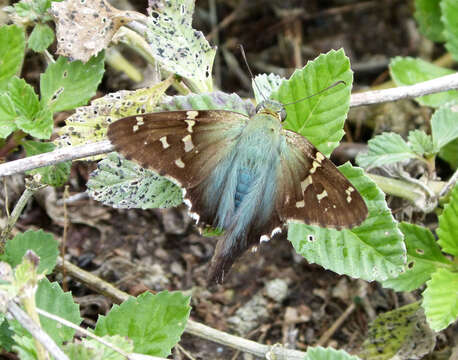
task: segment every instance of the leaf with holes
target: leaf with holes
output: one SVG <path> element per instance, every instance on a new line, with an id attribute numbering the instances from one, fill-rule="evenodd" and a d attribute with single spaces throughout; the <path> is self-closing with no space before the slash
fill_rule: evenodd
<path id="1" fill-rule="evenodd" d="M 359 153 L 356 159 L 357 164 L 365 168 L 371 168 L 414 158 L 417 156 L 415 153 L 403 139 L 401 136 L 395 133 L 383 133 L 371 139 L 368 143 L 368 149 L 367 153 Z"/>
<path id="2" fill-rule="evenodd" d="M 427 281 L 431 278 L 431 274 L 441 267 L 447 267 L 452 264 L 442 253 L 433 235 L 429 229 L 416 225 L 404 222 L 398 225 L 403 234 L 407 250 L 407 264 L 406 271 L 395 278 L 390 279 L 383 282 L 383 286 L 391 288 L 397 291 L 412 291 L 423 285 Z"/>
<path id="3" fill-rule="evenodd" d="M 99 162 L 98 167 L 91 175 L 87 185 L 89 195 L 96 200 L 102 202 L 103 204 L 117 208 L 140 208 L 144 209 L 153 208 L 164 208 L 177 206 L 182 203 L 182 192 L 180 188 L 168 179 L 158 175 L 152 171 L 141 167 L 135 163 L 127 160 L 116 153 L 111 153 L 103 160 Z"/>
<path id="4" fill-rule="evenodd" d="M 271 98 L 285 104 L 316 94 L 315 96 L 292 105 L 286 106 L 287 116 L 284 127 L 300 134 L 306 138 L 328 157 L 338 144 L 344 134 L 343 127 L 349 108 L 351 90 L 353 79 L 353 73 L 351 69 L 349 60 L 342 49 L 337 51 L 332 50 L 325 54 L 322 54 L 313 61 L 309 61 L 303 69 L 295 71 L 290 79 L 282 82 L 277 91 L 273 92 Z M 320 94 L 318 93 L 338 81 L 344 81 L 346 84 L 340 84 Z M 306 119 L 302 114 L 309 114 Z"/>
<path id="5" fill-rule="evenodd" d="M 340 171 L 347 177 L 363 197 L 369 210 L 368 218 L 359 226 L 352 229 L 336 230 L 296 223 L 289 223 L 288 238 L 292 243 L 296 251 L 311 263 L 316 263 L 339 274 L 344 274 L 370 281 L 384 281 L 388 279 L 397 277 L 404 269 L 404 265 L 406 261 L 406 250 L 402 235 L 385 201 L 385 194 L 365 175 L 361 169 L 353 167 L 348 163 L 339 167 Z"/>
<path id="6" fill-rule="evenodd" d="M 100 53 L 98 56 L 91 58 L 86 64 L 76 60 L 72 62 L 61 56 L 56 62 L 49 65 L 45 72 L 40 77 L 41 103 L 43 108 L 48 108 L 53 112 L 55 112 L 74 109 L 79 106 L 85 105 L 95 93 L 104 73 L 104 54 Z"/>
<path id="7" fill-rule="evenodd" d="M 287 80 L 276 74 L 270 73 L 272 74 L 262 74 L 256 75 L 252 82 L 252 87 L 257 104 L 264 100 L 269 98 L 272 92 L 275 92 L 283 81 Z"/>
<path id="8" fill-rule="evenodd" d="M 418 302 L 416 302 L 379 315 L 370 325 L 367 338 L 362 345 L 362 352 L 359 354 L 365 359 L 378 360 L 401 359 L 420 359 L 424 356 L 432 351 L 436 343 L 434 332 L 428 327 L 423 310 Z"/>
<path id="9" fill-rule="evenodd" d="M 148 31 L 146 35 L 150 45 L 152 53 L 155 58 L 162 67 L 168 71 L 175 73 L 187 79 L 198 92 L 208 92 L 212 91 L 212 69 L 216 48 L 211 47 L 202 32 L 192 29 L 192 21 L 194 10 L 194 0 L 172 0 L 162 3 L 160 8 L 156 10 L 152 10 L 148 19 L 149 22 Z"/>
<path id="10" fill-rule="evenodd" d="M 147 291 L 136 298 L 131 297 L 125 301 L 120 305 L 115 305 L 106 316 L 99 316 L 95 330 L 95 334 L 99 336 L 110 335 L 117 335 L 126 336 L 134 342 L 134 352 L 153 356 L 166 357 L 171 354 L 171 349 L 179 340 L 183 332 L 190 313 L 189 297 L 183 295 L 179 292 L 170 293 L 165 291 L 154 295 Z"/>
<path id="11" fill-rule="evenodd" d="M 407 57 L 396 57 L 391 60 L 389 68 L 392 79 L 398 86 L 411 85 L 443 76 L 455 73 L 455 71 L 437 66 L 420 59 Z M 422 105 L 434 107 L 439 107 L 449 102 L 458 100 L 458 91 L 453 90 L 452 90 L 435 94 L 427 95 L 414 99 Z"/>
<path id="12" fill-rule="evenodd" d="M 170 86 L 171 80 L 169 79 L 161 82 L 149 88 L 132 91 L 122 90 L 102 97 L 95 100 L 88 106 L 77 108 L 75 114 L 68 117 L 65 121 L 66 125 L 59 130 L 60 137 L 53 142 L 59 147 L 74 146 L 102 140 L 106 138 L 106 132 L 109 124 L 118 119 L 128 116 L 156 111 L 155 110 L 159 101 L 168 87 Z M 91 157 L 90 160 L 101 159 L 103 155 Z"/>

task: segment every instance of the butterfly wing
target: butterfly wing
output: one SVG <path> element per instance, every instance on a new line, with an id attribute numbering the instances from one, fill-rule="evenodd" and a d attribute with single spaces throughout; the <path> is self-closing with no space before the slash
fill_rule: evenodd
<path id="1" fill-rule="evenodd" d="M 143 166 L 169 178 L 186 190 L 185 201 L 191 208 L 191 213 L 199 216 L 203 222 L 211 223 L 215 215 L 208 208 L 202 200 L 200 183 L 209 176 L 215 167 L 231 150 L 244 128 L 249 118 L 237 112 L 208 110 L 190 110 L 186 111 L 173 111 L 152 113 L 120 119 L 109 126 L 108 137 L 115 146 L 116 150 L 128 159 L 134 160 Z"/>
<path id="2" fill-rule="evenodd" d="M 340 173 L 333 163 L 322 154 L 305 138 L 291 131 L 284 130 L 286 144 L 281 155 L 281 164 L 277 173 L 278 187 L 276 202 L 276 210 L 279 218 L 283 221 L 295 220 L 308 224 L 339 229 L 346 228 L 351 228 L 362 223 L 367 216 L 368 212 L 367 206 L 359 193 L 344 175 Z"/>

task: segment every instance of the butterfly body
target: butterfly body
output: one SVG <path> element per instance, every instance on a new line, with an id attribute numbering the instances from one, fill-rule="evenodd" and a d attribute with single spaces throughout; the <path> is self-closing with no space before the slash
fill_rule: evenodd
<path id="1" fill-rule="evenodd" d="M 108 136 L 115 146 L 126 158 L 135 160 L 142 165 L 168 177 L 183 188 L 184 201 L 188 206 L 191 214 L 198 222 L 226 230 L 224 237 L 218 241 L 209 276 L 220 283 L 234 261 L 246 250 L 260 241 L 267 240 L 280 231 L 285 223 L 291 219 L 309 224 L 341 228 L 354 226 L 362 222 L 367 214 L 367 208 L 361 196 L 331 162 L 303 137 L 282 127 L 282 120 L 287 116 L 281 103 L 270 100 L 257 106 L 257 115 L 250 118 L 235 112 L 215 110 L 162 112 L 124 118 L 110 125 Z"/>

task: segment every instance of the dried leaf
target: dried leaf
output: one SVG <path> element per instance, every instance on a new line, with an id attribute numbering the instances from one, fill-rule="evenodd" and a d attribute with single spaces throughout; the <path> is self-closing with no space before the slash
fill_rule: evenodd
<path id="1" fill-rule="evenodd" d="M 55 20 L 58 44 L 57 53 L 73 60 L 80 60 L 84 62 L 88 61 L 90 57 L 97 54 L 107 47 L 114 35 L 120 27 L 134 20 L 141 20 L 145 18 L 142 14 L 132 11 L 121 11 L 111 6 L 107 1 L 89 0 L 74 1 L 70 0 L 60 2 L 53 2 L 50 13 Z"/>

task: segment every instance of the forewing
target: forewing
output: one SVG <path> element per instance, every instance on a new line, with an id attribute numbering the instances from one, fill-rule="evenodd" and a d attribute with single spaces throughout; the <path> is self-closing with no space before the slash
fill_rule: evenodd
<path id="1" fill-rule="evenodd" d="M 186 189 L 194 187 L 207 177 L 218 162 L 229 152 L 248 120 L 246 116 L 235 112 L 215 110 L 189 110 L 182 111 L 159 112 L 124 118 L 112 123 L 108 130 L 108 137 L 115 146 L 116 150 L 129 159 L 136 161 L 142 166 L 170 178 Z"/>
<path id="2" fill-rule="evenodd" d="M 282 160 L 277 174 L 278 190 L 276 201 L 276 208 L 280 218 L 284 221 L 294 220 L 303 222 L 307 224 L 340 229 L 345 228 L 351 228 L 362 223 L 367 216 L 368 210 L 363 198 L 345 176 L 340 173 L 333 163 L 322 154 L 305 138 L 293 132 L 285 130 L 286 143 L 281 155 Z"/>

